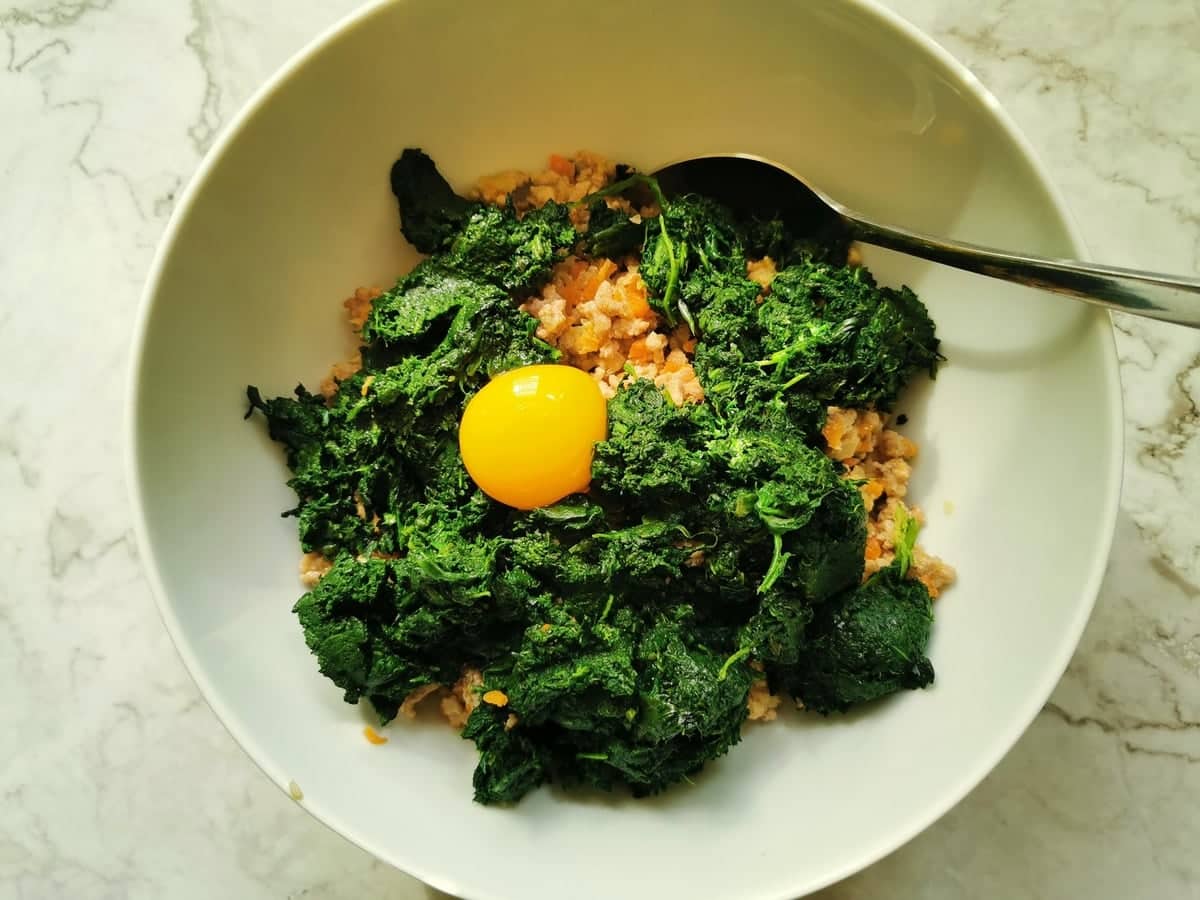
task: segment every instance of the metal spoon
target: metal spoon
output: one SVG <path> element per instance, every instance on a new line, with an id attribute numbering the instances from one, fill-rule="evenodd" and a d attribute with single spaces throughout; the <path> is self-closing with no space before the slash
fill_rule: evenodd
<path id="1" fill-rule="evenodd" d="M 750 155 L 700 157 L 671 164 L 654 173 L 665 195 L 695 192 L 713 197 L 736 211 L 773 213 L 807 232 L 868 243 L 972 272 L 1053 292 L 1117 311 L 1200 328 L 1200 279 L 1013 253 L 963 242 L 943 239 L 872 221 L 837 202 L 781 165 Z"/>

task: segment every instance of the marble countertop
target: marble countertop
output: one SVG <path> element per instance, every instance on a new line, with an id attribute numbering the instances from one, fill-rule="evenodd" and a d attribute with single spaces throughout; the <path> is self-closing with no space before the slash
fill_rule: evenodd
<path id="1" fill-rule="evenodd" d="M 204 153 L 253 88 L 308 39 L 357 4 L 347 0 L 3 0 L 0 10 L 0 350 L 7 363 L 0 406 L 0 684 L 0 898 L 289 898 L 432 897 L 420 884 L 368 856 L 314 821 L 263 777 L 217 722 L 181 665 L 156 612 L 133 543 L 123 465 L 122 407 L 132 324 L 143 278 L 175 199 Z M 1043 713 L 995 772 L 943 820 L 894 855 L 821 895 L 828 900 L 859 898 L 1200 898 L 1200 518 L 1200 333 L 1122 318 L 1115 321 L 1127 407 L 1125 491 L 1109 572 L 1079 651 Z M 1190 273 L 1200 272 L 1200 13 L 1194 0 L 1078 0 L 1048 5 L 1036 0 L 888 0 L 968 64 L 1014 116 L 1061 185 L 1095 257 L 1114 264 Z"/>

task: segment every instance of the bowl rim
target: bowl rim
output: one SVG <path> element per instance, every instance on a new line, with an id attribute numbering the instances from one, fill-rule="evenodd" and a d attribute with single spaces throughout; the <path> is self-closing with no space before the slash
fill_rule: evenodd
<path id="1" fill-rule="evenodd" d="M 252 735 L 240 729 L 221 696 L 213 689 L 169 601 L 149 535 L 140 478 L 142 449 L 139 437 L 139 420 L 147 333 L 164 271 L 180 230 L 217 163 L 248 122 L 305 65 L 330 43 L 399 0 L 369 0 L 313 36 L 252 93 L 235 115 L 231 117 L 196 168 L 162 232 L 137 306 L 127 375 L 125 421 L 125 475 L 129 493 L 136 546 L 161 619 L 190 676 L 226 731 L 263 773 L 292 799 L 293 783 Z M 821 889 L 859 872 L 909 842 L 963 800 L 1005 757 L 1040 712 L 1069 665 L 1094 608 L 1112 546 L 1120 500 L 1124 459 L 1123 400 L 1111 314 L 1099 308 L 1089 310 L 1094 319 L 1103 318 L 1105 335 L 1102 378 L 1113 423 L 1100 534 L 1075 615 L 1038 690 L 1032 693 L 1011 727 L 994 742 L 993 748 L 922 810 L 915 812 L 905 826 L 860 849 L 854 860 L 815 879 L 798 880 L 784 893 L 749 894 L 746 900 L 789 900 Z M 878 0 L 842 0 L 847 5 L 873 18 L 922 51 L 978 104 L 984 107 L 1026 161 L 1055 211 L 1078 258 L 1090 258 L 1077 223 L 1037 152 L 1007 111 L 975 75 L 936 40 Z M 382 851 L 373 840 L 317 803 L 296 799 L 299 804 L 319 822 L 363 850 L 436 889 L 466 900 L 465 887 L 451 875 L 427 870 L 420 860 Z M 499 893 L 472 891 L 469 900 L 506 900 Z"/>

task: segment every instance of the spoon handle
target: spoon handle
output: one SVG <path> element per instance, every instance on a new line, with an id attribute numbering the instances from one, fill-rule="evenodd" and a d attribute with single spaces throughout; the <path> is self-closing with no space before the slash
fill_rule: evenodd
<path id="1" fill-rule="evenodd" d="M 968 243 L 946 240 L 864 220 L 843 214 L 850 236 L 856 240 L 919 257 L 967 271 L 1065 295 L 1113 310 L 1193 327 L 1200 327 L 1200 280 L 1138 270 L 1097 265 L 1074 260 L 1054 259 L 1007 252 Z"/>

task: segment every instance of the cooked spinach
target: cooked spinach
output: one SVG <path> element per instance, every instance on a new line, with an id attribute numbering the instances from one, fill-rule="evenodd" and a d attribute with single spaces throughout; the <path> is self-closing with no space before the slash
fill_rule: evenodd
<path id="1" fill-rule="evenodd" d="M 407 148 L 393 166 L 390 173 L 391 188 L 400 208 L 404 237 L 421 253 L 434 253 L 447 248 L 472 213 L 482 209 L 482 205 L 458 196 L 438 170 L 428 155 L 415 148 Z"/>
<path id="2" fill-rule="evenodd" d="M 922 582 L 905 578 L 917 532 L 914 521 L 898 524 L 901 533 L 894 562 L 862 584 L 820 608 L 807 632 L 803 653 L 774 670 L 773 675 L 784 688 L 808 708 L 823 713 L 840 710 L 905 689 L 923 688 L 933 681 L 934 671 L 925 653 L 933 618 L 931 599 Z"/>
<path id="3" fill-rule="evenodd" d="M 430 683 L 451 684 L 467 666 L 482 671 L 486 699 L 475 708 L 463 733 L 480 751 L 474 794 L 481 803 L 513 802 L 544 781 L 652 793 L 685 779 L 738 742 L 752 682 L 765 676 L 813 710 L 827 712 L 928 683 L 929 594 L 907 575 L 916 523 L 901 522 L 896 562 L 861 584 L 867 516 L 857 489 L 818 448 L 825 407 L 831 403 L 887 408 L 915 371 L 934 371 L 939 359 L 933 324 L 912 292 L 877 287 L 867 272 L 839 265 L 845 251 L 791 233 L 779 222 L 743 222 L 703 197 L 663 198 L 653 180 L 637 174 L 589 199 L 590 227 L 577 235 L 565 206 L 550 204 L 524 215 L 458 198 L 425 154 L 407 149 L 391 171 L 405 237 L 429 257 L 375 301 L 363 328 L 362 370 L 342 381 L 330 402 L 298 386 L 294 397 L 266 398 L 249 386 L 250 411 L 264 413 L 270 437 L 285 446 L 303 550 L 324 553 L 333 567 L 294 607 L 320 670 L 353 702 L 366 697 L 386 722 L 412 690 Z M 458 455 L 456 429 L 466 402 L 496 372 L 558 358 L 516 303 L 546 282 L 555 263 L 571 251 L 599 256 L 638 253 L 653 303 L 668 322 L 686 322 L 698 339 L 695 361 L 707 402 L 678 409 L 651 381 L 636 380 L 609 401 L 609 437 L 596 446 L 590 491 L 525 513 L 491 502 L 469 479 Z M 603 197 L 631 190 L 647 193 L 662 212 L 641 222 L 607 206 Z M 746 275 L 746 259 L 772 253 L 782 268 L 766 296 Z"/>

